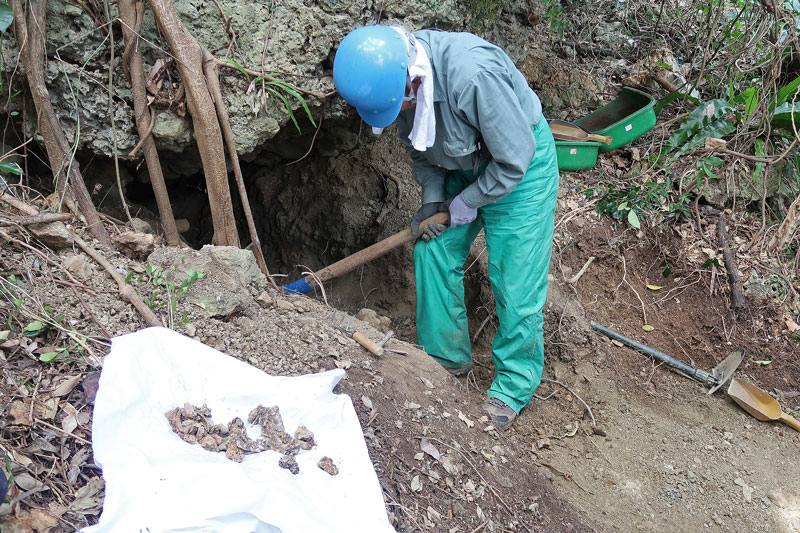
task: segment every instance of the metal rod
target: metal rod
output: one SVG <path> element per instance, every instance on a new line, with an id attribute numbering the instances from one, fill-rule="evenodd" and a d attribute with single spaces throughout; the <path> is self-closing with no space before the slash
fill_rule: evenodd
<path id="1" fill-rule="evenodd" d="M 696 369 L 670 356 L 636 341 L 621 334 L 594 322 L 591 322 L 592 328 L 611 338 L 623 343 L 657 360 L 662 362 L 674 371 L 686 377 L 705 384 L 712 385 L 716 385 L 719 380 L 714 376 L 702 370 Z"/>

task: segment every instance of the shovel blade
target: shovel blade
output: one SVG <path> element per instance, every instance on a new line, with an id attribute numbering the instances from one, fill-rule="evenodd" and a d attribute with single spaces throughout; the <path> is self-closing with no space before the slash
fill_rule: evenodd
<path id="1" fill-rule="evenodd" d="M 740 365 L 745 354 L 745 350 L 740 348 L 734 351 L 713 369 L 711 373 L 719 381 L 709 390 L 707 394 L 712 394 L 726 383 L 733 375 Z"/>

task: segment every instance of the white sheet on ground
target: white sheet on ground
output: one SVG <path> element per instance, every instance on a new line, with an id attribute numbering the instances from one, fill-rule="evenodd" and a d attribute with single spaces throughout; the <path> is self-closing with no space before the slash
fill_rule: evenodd
<path id="1" fill-rule="evenodd" d="M 98 523 L 82 532 L 228 532 L 232 533 L 391 532 L 380 488 L 352 402 L 347 395 L 331 393 L 345 371 L 339 370 L 297 377 L 275 377 L 169 329 L 151 328 L 113 339 L 111 352 L 105 359 L 95 403 L 92 438 L 95 461 L 102 467 L 106 488 L 104 507 Z M 317 446 L 296 456 L 300 471 L 297 476 L 278 466 L 279 453 L 272 451 L 246 455 L 242 463 L 231 462 L 221 453 L 213 453 L 181 440 L 171 429 L 164 413 L 187 402 L 196 405 L 207 404 L 216 423 L 226 423 L 237 416 L 246 421 L 249 411 L 258 405 L 279 406 L 287 432 L 292 434 L 300 424 L 313 431 Z M 316 465 L 323 456 L 331 457 L 340 470 L 338 476 L 331 476 Z M 253 438 L 261 434 L 259 428 L 251 428 Z"/>

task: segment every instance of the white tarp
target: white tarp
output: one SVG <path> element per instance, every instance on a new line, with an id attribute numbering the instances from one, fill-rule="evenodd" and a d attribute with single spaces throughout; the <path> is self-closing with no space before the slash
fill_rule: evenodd
<path id="1" fill-rule="evenodd" d="M 102 468 L 106 486 L 104 508 L 97 525 L 86 528 L 82 532 L 223 532 L 240 533 L 393 532 L 387 517 L 381 491 L 350 397 L 331 392 L 345 372 L 341 370 L 297 377 L 275 377 L 168 329 L 151 328 L 113 339 L 111 352 L 105 359 L 95 403 L 92 440 L 95 460 Z M 279 452 L 270 451 L 246 455 L 242 463 L 233 462 L 220 453 L 213 453 L 181 440 L 170 427 L 164 413 L 187 402 L 194 405 L 208 404 L 215 423 L 226 423 L 237 416 L 246 421 L 248 413 L 258 405 L 279 406 L 287 432 L 292 434 L 300 424 L 313 431 L 317 446 L 296 456 L 301 473 L 295 475 L 278 466 Z M 323 456 L 331 457 L 340 470 L 338 476 L 331 476 L 316 465 Z M 251 436 L 259 436 L 259 428 L 254 428 Z"/>

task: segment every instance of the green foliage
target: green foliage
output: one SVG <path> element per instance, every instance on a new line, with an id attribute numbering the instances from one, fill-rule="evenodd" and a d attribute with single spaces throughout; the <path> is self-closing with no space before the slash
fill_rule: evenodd
<path id="1" fill-rule="evenodd" d="M 658 208 L 667 203 L 669 182 L 659 183 L 649 181 L 642 185 L 631 185 L 622 189 L 618 189 L 612 184 L 599 200 L 596 206 L 596 211 L 600 214 L 605 214 L 617 220 L 625 219 L 631 226 L 637 229 L 641 228 L 641 219 L 646 217 L 646 212 Z M 595 191 L 590 189 L 593 195 Z"/>
<path id="2" fill-rule="evenodd" d="M 720 138 L 736 130 L 736 124 L 722 117 L 732 113 L 738 113 L 733 105 L 725 99 L 720 98 L 708 102 L 697 107 L 690 114 L 670 136 L 663 150 L 664 154 L 677 151 L 669 161 L 673 161 L 682 155 L 703 145 L 706 139 L 711 137 Z"/>
<path id="3" fill-rule="evenodd" d="M 205 274 L 189 270 L 184 271 L 186 278 L 179 282 L 173 281 L 174 273 L 158 266 L 148 265 L 144 273 L 137 275 L 132 271 L 125 277 L 125 282 L 133 285 L 145 304 L 153 310 L 165 309 L 169 314 L 170 319 L 177 311 L 178 300 L 183 297 L 194 283 L 205 276 Z M 175 325 L 180 326 L 189 322 L 186 311 L 182 312 L 182 317 Z M 145 293 L 145 287 L 149 284 L 153 289 L 147 288 Z M 140 293 L 140 289 L 144 294 Z"/>
<path id="4" fill-rule="evenodd" d="M 13 12 L 11 8 L 5 3 L 0 3 L 0 32 L 5 32 L 10 26 L 13 22 Z"/>
<path id="5" fill-rule="evenodd" d="M 563 8 L 560 3 L 560 0 L 542 0 L 545 9 L 544 12 L 544 18 L 546 21 L 551 32 L 555 34 L 559 40 L 563 39 L 564 31 L 567 25 L 566 19 Z"/>
<path id="6" fill-rule="evenodd" d="M 249 92 L 254 88 L 259 86 L 264 90 L 274 95 L 280 99 L 284 105 L 288 113 L 291 120 L 297 129 L 298 133 L 302 133 L 301 129 L 292 109 L 290 102 L 286 95 L 294 98 L 298 101 L 308 117 L 312 125 L 316 128 L 317 126 L 305 99 L 299 91 L 284 81 L 278 80 L 271 80 L 267 81 L 268 75 L 263 75 L 254 79 L 250 84 Z M 231 61 L 230 62 L 245 72 L 238 65 Z"/>
<path id="7" fill-rule="evenodd" d="M 496 0 L 459 0 L 459 5 L 467 14 L 468 26 L 472 29 L 484 28 L 490 23 L 497 19 L 500 13 L 503 3 Z"/>

